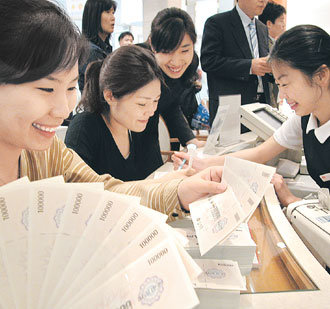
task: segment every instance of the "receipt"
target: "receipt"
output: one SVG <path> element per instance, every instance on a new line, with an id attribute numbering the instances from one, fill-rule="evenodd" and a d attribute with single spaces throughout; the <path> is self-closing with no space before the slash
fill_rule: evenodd
<path id="1" fill-rule="evenodd" d="M 237 261 L 225 260 L 201 259 L 195 259 L 196 263 L 200 266 L 203 271 L 204 272 L 193 281 L 193 286 L 196 288 L 220 289 L 225 290 L 246 290 L 246 284 L 240 272 Z"/>
<path id="2" fill-rule="evenodd" d="M 186 272 L 176 248 L 172 241 L 164 240 L 164 241 L 111 278 L 100 287 L 89 294 L 82 298 L 74 305 L 66 308 L 71 308 L 75 309 L 82 308 L 123 308 L 126 306 L 128 308 L 192 308 L 199 304 L 198 298 L 193 288 L 189 277 Z"/>
<path id="3" fill-rule="evenodd" d="M 191 216 L 195 229 L 199 244 L 200 254 L 203 255 L 217 244 L 225 239 L 245 218 L 243 211 L 230 186 L 228 186 L 226 192 L 212 196 L 195 202 L 190 205 L 190 210 Z"/>

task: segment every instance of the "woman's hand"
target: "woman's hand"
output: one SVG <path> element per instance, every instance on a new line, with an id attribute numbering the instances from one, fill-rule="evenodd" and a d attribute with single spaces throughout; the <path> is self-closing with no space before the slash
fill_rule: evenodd
<path id="1" fill-rule="evenodd" d="M 191 140 L 186 143 L 187 145 L 190 144 L 195 144 L 197 147 L 198 148 L 204 147 L 206 142 L 207 141 L 201 141 L 196 138 L 195 138 Z"/>
<path id="2" fill-rule="evenodd" d="M 195 170 L 192 168 L 185 168 L 187 169 L 183 169 L 170 172 L 167 173 L 163 176 L 157 179 L 153 179 L 153 182 L 166 182 L 171 180 L 174 179 L 184 178 L 189 177 L 195 174 L 196 174 L 196 170 Z"/>
<path id="3" fill-rule="evenodd" d="M 185 179 L 179 184 L 178 189 L 178 197 L 181 204 L 184 209 L 189 210 L 189 204 L 193 202 L 210 194 L 218 194 L 224 192 L 226 189 L 226 184 L 221 183 L 222 177 L 222 173 L 223 167 L 210 167 L 192 176 Z"/>
<path id="4" fill-rule="evenodd" d="M 275 173 L 273 177 L 271 182 L 274 186 L 277 195 L 280 202 L 282 206 L 286 207 L 291 203 L 292 203 L 301 199 L 292 194 L 284 180 L 282 176 L 278 174 Z"/>
<path id="5" fill-rule="evenodd" d="M 187 154 L 189 153 L 183 152 L 174 152 L 174 153 L 171 157 L 174 166 L 174 170 L 176 170 L 183 164 L 183 160 L 186 160 L 183 166 L 182 165 L 182 169 L 186 169 L 188 166 L 190 155 Z M 207 160 L 208 159 L 203 159 L 196 156 L 194 158 L 193 156 L 192 168 L 196 171 L 198 172 L 201 171 L 209 166 Z"/>

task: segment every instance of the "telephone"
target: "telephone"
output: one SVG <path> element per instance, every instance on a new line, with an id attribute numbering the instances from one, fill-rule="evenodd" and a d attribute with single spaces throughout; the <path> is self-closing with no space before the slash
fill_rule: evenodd
<path id="1" fill-rule="evenodd" d="M 253 103 L 244 105 L 240 106 L 241 114 L 241 123 L 255 133 L 261 138 L 265 140 L 272 136 L 276 129 L 277 129 L 287 120 L 287 116 L 285 115 L 275 108 L 272 108 L 270 105 L 258 103 Z"/>

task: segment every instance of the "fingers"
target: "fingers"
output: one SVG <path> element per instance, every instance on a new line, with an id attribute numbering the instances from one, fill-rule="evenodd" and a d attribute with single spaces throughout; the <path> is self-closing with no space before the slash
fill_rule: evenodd
<path id="1" fill-rule="evenodd" d="M 220 183 L 213 181 L 203 181 L 199 183 L 199 189 L 200 193 L 205 194 L 217 194 L 222 193 L 226 190 L 227 186 L 225 183 Z"/>
<path id="2" fill-rule="evenodd" d="M 174 152 L 173 156 L 172 154 L 172 159 L 173 157 L 178 158 L 182 160 L 184 159 L 189 160 L 189 156 L 188 153 L 184 152 Z"/>
<path id="3" fill-rule="evenodd" d="M 269 73 L 272 71 L 270 66 L 265 57 L 263 58 L 257 58 L 252 60 L 252 73 L 259 76 L 263 76 L 267 73 Z"/>
<path id="4" fill-rule="evenodd" d="M 196 170 L 192 168 L 188 168 L 183 170 L 183 174 L 188 177 L 196 174 Z"/>
<path id="5" fill-rule="evenodd" d="M 206 141 L 198 141 L 198 143 L 196 144 L 198 148 L 204 147 L 206 143 Z"/>
<path id="6" fill-rule="evenodd" d="M 217 166 L 212 167 L 208 168 L 205 172 L 208 177 L 207 180 L 215 181 L 217 182 L 221 182 L 222 178 L 223 167 Z"/>
<path id="7" fill-rule="evenodd" d="M 189 161 L 189 155 L 187 153 L 181 152 L 173 152 L 175 153 L 171 156 L 172 162 L 173 160 L 174 169 L 176 170 L 181 166 L 184 159 L 186 160 L 186 164 L 181 168 L 186 168 Z"/>
<path id="8" fill-rule="evenodd" d="M 271 183 L 274 185 L 275 189 L 278 189 L 284 186 L 285 186 L 285 182 L 282 176 L 278 174 L 275 173 L 272 178 Z"/>

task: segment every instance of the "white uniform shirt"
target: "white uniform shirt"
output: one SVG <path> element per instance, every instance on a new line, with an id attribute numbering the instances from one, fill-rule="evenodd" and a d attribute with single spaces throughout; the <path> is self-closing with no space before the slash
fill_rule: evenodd
<path id="1" fill-rule="evenodd" d="M 298 150 L 302 148 L 303 144 L 302 135 L 303 137 L 303 132 L 301 126 L 301 117 L 295 114 L 292 114 L 289 119 L 285 122 L 283 124 L 280 128 L 276 130 L 273 136 L 276 142 L 282 146 L 290 149 L 294 149 Z M 324 143 L 330 135 L 330 120 L 326 122 L 326 123 L 319 127 L 316 118 L 312 113 L 307 124 L 306 133 L 308 133 L 314 129 L 316 137 L 320 143 Z"/>

